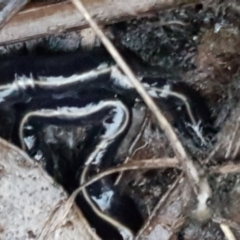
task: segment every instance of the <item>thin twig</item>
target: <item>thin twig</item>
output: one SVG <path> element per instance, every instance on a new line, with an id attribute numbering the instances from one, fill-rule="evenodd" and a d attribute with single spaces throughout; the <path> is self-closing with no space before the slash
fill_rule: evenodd
<path id="1" fill-rule="evenodd" d="M 72 0 L 72 2 L 84 17 L 103 44 L 112 56 L 116 63 L 120 66 L 122 70 L 129 79 L 131 83 L 135 88 L 146 104 L 152 112 L 156 118 L 161 128 L 165 133 L 175 153 L 177 158 L 181 161 L 183 168 L 196 195 L 198 195 L 198 186 L 200 179 L 196 166 L 193 163 L 188 156 L 182 144 L 179 140 L 172 127 L 155 103 L 152 98 L 148 95 L 146 91 L 142 85 L 135 76 L 131 69 L 128 66 L 109 39 L 105 35 L 103 32 L 94 21 L 80 0 Z"/>

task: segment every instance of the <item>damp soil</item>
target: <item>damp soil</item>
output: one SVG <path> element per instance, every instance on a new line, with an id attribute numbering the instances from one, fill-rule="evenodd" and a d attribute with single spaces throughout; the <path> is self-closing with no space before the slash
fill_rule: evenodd
<path id="1" fill-rule="evenodd" d="M 210 173 L 209 168 L 235 163 L 239 165 L 239 145 L 240 129 L 239 124 L 240 110 L 239 97 L 240 79 L 239 72 L 240 28 L 239 24 L 240 6 L 236 1 L 210 1 L 206 3 L 191 4 L 186 7 L 176 8 L 155 13 L 151 13 L 146 17 L 106 26 L 111 39 L 138 76 L 142 78 L 157 78 L 160 83 L 176 84 L 176 90 L 189 98 L 194 112 L 204 124 L 204 130 L 209 142 L 204 148 L 198 141 L 186 123 L 187 119 L 184 111 L 179 110 L 182 106 L 178 101 L 157 101 L 167 118 L 173 126 L 185 148 L 193 160 L 204 170 L 213 191 L 213 196 L 209 201 L 209 205 L 213 211 L 213 219 L 202 222 L 192 217 L 194 206 L 193 195 L 185 178 L 180 182 L 157 211 L 142 235 L 142 239 L 167 239 L 182 240 L 203 239 L 224 240 L 225 238 L 219 226 L 220 221 L 226 222 L 231 226 L 236 238 L 240 239 L 240 214 L 239 210 L 240 178 L 239 173 Z M 81 39 L 78 32 L 69 32 L 56 36 L 52 36 L 7 46 L 0 47 L 0 72 L 6 82 L 13 80 L 14 73 L 25 74 L 42 72 L 52 74 L 63 71 L 62 75 L 90 70 L 102 62 L 113 62 L 98 41 L 89 49 L 84 49 L 81 45 Z M 36 155 L 41 147 L 45 149 L 45 153 L 39 161 L 49 174 L 70 193 L 78 186 L 79 175 L 83 168 L 83 159 L 91 152 L 103 131 L 101 121 L 94 125 L 86 124 L 81 127 L 73 125 L 61 126 L 42 124 L 34 124 L 34 130 L 39 142 L 30 154 Z M 137 233 L 182 171 L 176 169 L 142 170 L 125 173 L 116 187 L 112 183 L 117 179 L 117 175 L 104 179 L 89 190 L 96 195 L 101 195 L 100 189 L 114 189 L 115 194 L 112 200 L 112 207 L 107 210 L 108 214 L 116 218 Z M 133 160 L 175 157 L 173 151 L 165 136 L 145 106 L 130 97 L 128 92 L 118 93 L 118 97 L 128 105 L 132 112 L 132 121 L 124 138 L 118 141 L 107 154 L 106 163 L 100 170 L 122 163 L 128 156 Z M 30 110 L 36 107 L 36 103 L 15 104 L 13 108 L 2 106 L 1 122 L 6 124 L 0 128 L 0 136 L 19 146 L 17 127 L 20 117 Z M 76 201 L 91 225 L 104 240 L 123 239 L 116 230 L 95 216 L 91 209 L 80 195 Z M 115 92 L 96 89 L 88 92 L 93 96 L 98 92 L 99 96 L 114 97 Z M 129 147 L 137 136 L 138 140 L 130 153 Z M 63 59 L 61 70 L 59 66 L 59 59 Z M 79 69 L 77 62 L 84 63 Z M 51 133 L 51 143 L 49 144 L 49 133 Z M 68 144 L 71 138 L 73 145 Z"/>

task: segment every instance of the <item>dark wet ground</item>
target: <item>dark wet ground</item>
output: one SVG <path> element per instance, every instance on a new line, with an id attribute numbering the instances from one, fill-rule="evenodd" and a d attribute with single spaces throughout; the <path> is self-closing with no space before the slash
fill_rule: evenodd
<path id="1" fill-rule="evenodd" d="M 203 121 L 206 127 L 205 133 L 210 139 L 207 146 L 203 147 L 195 141 L 194 136 L 184 124 L 187 120 L 185 111 L 176 112 L 180 103 L 176 101 L 158 101 L 159 105 L 168 119 L 173 125 L 181 141 L 194 161 L 200 164 L 204 169 L 221 164 L 239 163 L 239 138 L 240 134 L 239 121 L 239 52 L 240 48 L 239 5 L 234 1 L 224 3 L 220 1 L 209 4 L 199 4 L 152 14 L 143 19 L 138 19 L 120 23 L 107 27 L 115 44 L 138 75 L 148 77 L 158 77 L 159 84 L 166 83 L 182 83 L 174 89 L 189 97 L 191 105 L 199 119 Z M 111 61 L 106 53 L 100 48 L 101 53 L 93 54 L 92 50 L 86 50 L 81 47 L 81 40 L 76 32 L 72 32 L 0 48 L 2 66 L 0 70 L 2 76 L 6 76 L 6 81 L 12 81 L 12 68 L 20 74 L 43 71 L 49 74 L 68 70 L 68 74 L 90 69 L 102 61 Z M 40 161 L 56 179 L 71 193 L 78 184 L 78 178 L 82 168 L 80 157 L 88 155 L 103 130 L 100 121 L 93 126 L 87 124 L 83 127 L 69 126 L 54 127 L 46 125 L 35 125 L 34 134 L 45 144 L 34 146 L 38 149 L 42 147 L 47 151 Z M 172 184 L 180 174 L 179 170 L 166 169 L 162 170 L 141 171 L 125 173 L 118 186 L 113 189 L 116 193 L 113 207 L 107 210 L 135 231 L 137 231 Z M 156 216 L 151 220 L 149 228 L 144 232 L 144 236 L 154 240 L 160 235 L 165 236 L 160 239 L 197 239 L 225 239 L 218 223 L 210 221 L 202 223 L 191 217 L 192 205 L 192 194 L 187 183 L 181 182 L 168 198 L 162 208 L 158 210 Z M 128 155 L 129 145 L 140 130 L 142 133 L 131 154 L 131 159 L 143 159 L 173 157 L 173 152 L 164 135 L 152 117 L 148 117 L 148 113 L 142 104 L 134 104 L 135 95 L 132 100 L 126 91 L 118 96 L 135 112 L 132 116 L 132 122 L 129 128 L 129 133 L 117 150 L 118 143 L 109 153 L 107 157 L 109 165 L 114 165 L 123 161 Z M 240 223 L 239 200 L 239 174 L 207 174 L 213 193 L 213 197 L 209 203 L 214 212 L 214 217 L 226 219 L 237 227 Z M 22 105 L 16 104 L 10 108 L 1 107 L 8 117 L 3 119 L 14 132 L 10 133 L 4 126 L 0 135 L 17 143 L 17 127 L 12 127 L 21 115 L 35 107 L 35 102 Z M 79 204 L 93 226 L 102 236 L 107 228 L 109 236 L 103 236 L 103 239 L 121 239 L 117 232 L 92 215 L 91 210 L 79 196 Z M 92 97 L 98 92 L 100 98 L 107 95 L 112 98 L 115 93 L 113 89 L 99 92 L 99 89 L 88 90 Z M 95 189 L 111 186 L 114 177 L 95 185 Z M 51 132 L 54 144 L 46 144 L 44 134 Z M 69 135 L 77 147 L 73 149 L 69 147 Z M 149 118 L 145 127 L 141 130 L 141 125 L 145 118 Z M 240 235 L 235 226 L 234 233 L 239 240 Z M 82 61 L 83 52 L 88 56 L 86 61 Z M 209 154 L 213 153 L 211 159 L 206 163 Z M 99 46 L 99 41 L 92 49 Z M 83 64 L 78 68 L 78 62 Z M 62 65 L 59 69 L 60 58 Z M 76 97 L 79 101 L 80 94 Z"/>

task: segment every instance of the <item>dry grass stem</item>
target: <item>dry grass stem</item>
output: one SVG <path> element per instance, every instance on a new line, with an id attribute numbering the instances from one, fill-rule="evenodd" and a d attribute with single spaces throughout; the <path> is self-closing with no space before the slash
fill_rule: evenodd
<path id="1" fill-rule="evenodd" d="M 129 162 L 129 163 L 116 167 L 110 169 L 100 173 L 93 177 L 89 180 L 76 189 L 67 201 L 56 212 L 56 214 L 53 213 L 50 217 L 51 219 L 50 223 L 46 228 L 48 229 L 43 229 L 44 235 L 45 237 L 40 239 L 45 239 L 59 227 L 69 212 L 74 202 L 76 197 L 83 189 L 104 177 L 116 173 L 133 170 L 147 169 L 170 168 L 174 168 L 178 167 L 178 163 L 177 159 L 173 158 L 164 158 L 164 159 L 142 160 Z"/>
<path id="2" fill-rule="evenodd" d="M 72 0 L 72 2 L 84 17 L 103 44 L 112 56 L 113 58 L 123 71 L 144 101 L 156 118 L 161 128 L 165 133 L 170 142 L 171 146 L 175 152 L 176 156 L 180 161 L 192 187 L 193 187 L 195 194 L 198 195 L 198 187 L 200 180 L 199 174 L 196 167 L 188 156 L 182 144 L 179 140 L 172 127 L 155 103 L 152 98 L 148 95 L 146 91 L 142 85 L 135 76 L 131 69 L 129 67 L 120 55 L 114 46 L 111 42 L 105 35 L 103 32 L 94 21 L 80 0 Z"/>
<path id="3" fill-rule="evenodd" d="M 240 164 L 236 164 L 230 163 L 229 164 L 222 166 L 211 167 L 210 170 L 211 173 L 229 174 L 233 174 L 240 173 Z"/>
<path id="4" fill-rule="evenodd" d="M 235 127 L 234 131 L 231 137 L 230 143 L 229 143 L 225 157 L 225 158 L 229 158 L 231 153 L 233 150 L 232 150 L 235 138 L 236 138 L 236 135 L 238 131 L 239 127 L 239 121 L 240 119 L 238 119 L 238 120 Z"/>
<path id="5" fill-rule="evenodd" d="M 227 240 L 236 240 L 235 236 L 234 235 L 229 226 L 228 226 L 224 224 L 220 224 L 220 227 L 224 234 Z"/>
<path id="6" fill-rule="evenodd" d="M 164 195 L 159 201 L 149 216 L 147 220 L 141 229 L 139 230 L 137 235 L 135 239 L 137 240 L 141 237 L 143 233 L 149 226 L 152 220 L 156 214 L 161 208 L 167 200 L 174 189 L 178 186 L 179 182 L 182 177 L 182 173 L 181 175 L 177 177 L 177 178 L 171 186 Z"/>
<path id="7" fill-rule="evenodd" d="M 106 176 L 123 171 L 137 170 L 144 169 L 150 169 L 171 168 L 175 168 L 177 167 L 179 162 L 176 158 L 165 158 L 163 162 L 162 160 L 164 159 L 143 160 L 136 161 L 132 161 L 118 167 L 115 167 L 98 174 L 83 184 L 77 189 L 74 192 L 71 197 L 75 198 L 82 190 L 82 188 L 86 187 Z"/>
<path id="8" fill-rule="evenodd" d="M 139 128 L 139 133 L 138 133 L 133 142 L 132 142 L 128 151 L 128 155 L 124 161 L 123 164 L 124 162 L 124 164 L 128 162 L 135 153 L 136 152 L 133 152 L 134 149 L 139 140 L 143 134 L 147 124 L 149 120 L 149 116 L 147 115 L 149 115 L 147 112 L 144 120 L 142 124 L 140 130 Z M 118 185 L 122 177 L 123 173 L 124 172 L 120 172 L 120 173 L 115 182 L 115 185 Z"/>
<path id="9" fill-rule="evenodd" d="M 220 224 L 226 225 L 230 227 L 239 231 L 240 231 L 240 228 L 239 224 L 230 220 L 219 217 L 215 217 L 211 220 L 214 222 Z"/>

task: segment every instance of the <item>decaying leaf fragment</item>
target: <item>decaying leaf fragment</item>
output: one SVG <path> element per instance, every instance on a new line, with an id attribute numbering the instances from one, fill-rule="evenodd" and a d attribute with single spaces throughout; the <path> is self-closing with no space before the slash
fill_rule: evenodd
<path id="1" fill-rule="evenodd" d="M 67 199 L 67 195 L 62 188 L 55 183 L 53 181 L 43 170 L 40 166 L 32 161 L 26 154 L 16 147 L 1 139 L 0 140 L 0 216 L 0 240 L 41 239 L 39 237 L 42 231 L 46 226 L 51 215 L 56 209 L 57 206 L 61 207 L 61 204 Z M 71 210 L 58 229 L 47 237 L 47 239 L 82 239 L 86 240 L 99 239 L 89 227 L 83 216 L 77 207 L 74 206 Z"/>

